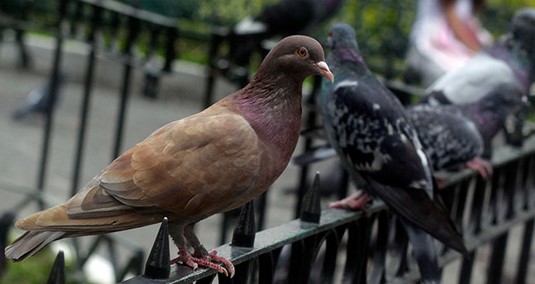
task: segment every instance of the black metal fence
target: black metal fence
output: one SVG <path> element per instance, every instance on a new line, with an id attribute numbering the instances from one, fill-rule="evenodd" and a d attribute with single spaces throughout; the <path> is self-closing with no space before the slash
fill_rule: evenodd
<path id="1" fill-rule="evenodd" d="M 313 185 L 305 197 L 303 210 L 299 219 L 255 234 L 252 202 L 243 209 L 231 243 L 216 248 L 218 255 L 230 258 L 236 266 L 236 276 L 231 279 L 212 270 L 204 269 L 195 270 L 181 265 L 169 267 L 169 241 L 165 232 L 167 223 L 163 223 L 146 266 L 144 274 L 120 283 L 212 283 L 217 276 L 218 283 L 413 283 L 419 281 L 419 274 L 410 254 L 410 246 L 401 226 L 381 201 L 375 201 L 369 209 L 367 216 L 361 212 L 351 212 L 335 209 L 320 210 L 319 191 L 319 174 L 316 175 Z M 443 277 L 457 283 L 470 283 L 475 278 L 482 283 L 530 283 L 528 276 L 535 218 L 535 139 L 529 139 L 521 149 L 505 147 L 497 149 L 493 162 L 494 172 L 491 178 L 485 180 L 472 170 L 442 175 L 446 182 L 439 192 L 456 223 L 461 228 L 469 253 L 466 257 L 445 248 L 441 250 L 440 261 L 441 267 L 449 272 Z M 482 275 L 473 275 L 473 267 L 479 250 L 490 248 L 490 255 L 486 260 L 486 272 Z M 515 260 L 505 259 L 512 228 L 519 226 L 523 228 L 518 244 L 511 249 L 516 251 Z M 504 270 L 506 261 L 516 261 L 516 271 L 505 279 Z M 460 262 L 461 266 L 454 270 L 448 269 L 451 263 Z"/>

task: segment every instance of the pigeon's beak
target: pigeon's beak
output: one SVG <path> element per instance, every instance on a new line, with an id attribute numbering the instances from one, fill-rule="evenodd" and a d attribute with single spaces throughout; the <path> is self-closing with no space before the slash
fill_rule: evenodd
<path id="1" fill-rule="evenodd" d="M 328 66 L 324 61 L 321 61 L 314 64 L 320 69 L 321 75 L 328 79 L 332 82 L 334 82 L 334 76 L 331 72 Z"/>

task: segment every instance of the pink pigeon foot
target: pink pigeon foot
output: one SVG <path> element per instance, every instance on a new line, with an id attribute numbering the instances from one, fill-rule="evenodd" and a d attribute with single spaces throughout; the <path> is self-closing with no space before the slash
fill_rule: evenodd
<path id="1" fill-rule="evenodd" d="M 349 210 L 353 211 L 360 210 L 364 211 L 367 215 L 367 211 L 366 207 L 367 203 L 373 199 L 372 197 L 363 191 L 357 191 L 351 195 L 341 200 L 330 203 L 329 206 L 331 208 L 336 208 Z"/>
<path id="2" fill-rule="evenodd" d="M 434 177 L 438 187 L 440 188 L 444 187 L 447 183 L 447 180 L 446 179 L 441 177 L 436 177 L 436 176 Z"/>
<path id="3" fill-rule="evenodd" d="M 233 264 L 227 259 L 216 254 L 218 253 L 214 250 L 207 255 L 202 257 L 197 257 L 190 254 L 185 247 L 179 247 L 178 257 L 172 260 L 170 264 L 181 263 L 190 267 L 194 270 L 200 266 L 213 269 L 220 273 L 222 273 L 231 278 L 235 275 L 235 269 Z M 228 268 L 226 268 L 220 265 L 213 262 L 220 262 Z"/>
<path id="4" fill-rule="evenodd" d="M 483 178 L 487 179 L 488 177 L 493 171 L 492 165 L 488 162 L 484 160 L 477 157 L 467 162 L 466 165 L 469 168 L 476 170 Z"/>

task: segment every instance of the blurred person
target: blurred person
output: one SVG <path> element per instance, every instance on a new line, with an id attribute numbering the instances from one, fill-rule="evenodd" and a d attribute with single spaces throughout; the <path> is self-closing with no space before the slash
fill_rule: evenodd
<path id="1" fill-rule="evenodd" d="M 425 87 L 429 85 L 442 75 L 461 66 L 484 46 L 493 42 L 490 33 L 481 26 L 476 16 L 484 7 L 485 0 L 419 0 L 417 10 L 410 37 L 411 42 L 406 59 L 407 70 L 406 79 L 407 83 L 418 83 Z"/>

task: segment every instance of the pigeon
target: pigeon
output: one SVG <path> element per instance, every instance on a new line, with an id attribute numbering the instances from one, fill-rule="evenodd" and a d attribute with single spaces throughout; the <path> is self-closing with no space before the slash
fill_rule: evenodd
<path id="1" fill-rule="evenodd" d="M 412 122 L 415 128 L 421 143 L 434 171 L 438 171 L 452 169 L 456 169 L 461 165 L 465 164 L 479 157 L 483 154 L 483 139 L 474 122 L 463 114 L 460 110 L 452 106 L 444 107 L 433 107 L 426 105 L 418 105 L 407 110 L 407 115 Z M 487 175 L 487 167 L 479 168 L 477 169 L 483 177 Z"/>
<path id="2" fill-rule="evenodd" d="M 342 0 L 283 0 L 272 5 L 267 5 L 258 15 L 254 17 L 252 21 L 261 24 L 265 27 L 264 31 L 268 37 L 275 36 L 284 36 L 300 32 L 307 32 L 313 27 L 330 18 L 340 9 L 344 1 Z M 241 23 L 237 28 L 242 28 L 244 23 Z"/>
<path id="3" fill-rule="evenodd" d="M 517 86 L 522 89 L 524 93 L 528 94 L 534 78 L 535 58 L 535 8 L 524 8 L 515 13 L 512 20 L 511 31 L 496 42 L 475 55 L 463 66 L 444 75 L 438 79 L 424 92 L 422 102 L 430 104 L 464 104 L 477 101 L 500 85 L 507 84 Z"/>
<path id="4" fill-rule="evenodd" d="M 484 145 L 482 137 L 478 130 L 476 125 L 470 118 L 463 114 L 461 110 L 455 106 L 450 106 L 433 107 L 426 105 L 417 105 L 408 109 L 406 113 L 408 117 L 412 122 L 418 135 L 418 137 L 434 171 L 449 170 L 457 170 L 461 165 L 465 165 L 478 171 L 485 179 L 492 170 L 492 166 L 480 159 L 483 152 Z"/>
<path id="5" fill-rule="evenodd" d="M 236 38 L 230 42 L 231 56 L 238 65 L 243 66 L 247 65 L 251 55 L 254 50 L 262 41 L 272 37 L 282 37 L 294 34 L 309 34 L 312 29 L 321 23 L 334 16 L 343 4 L 344 0 L 281 0 L 281 1 L 270 5 L 266 5 L 258 15 L 246 17 L 235 25 L 232 30 L 232 36 Z"/>
<path id="6" fill-rule="evenodd" d="M 492 140 L 505 122 L 508 116 L 521 111 L 529 106 L 528 98 L 522 93 L 522 89 L 517 86 L 508 84 L 500 84 L 479 100 L 475 102 L 463 105 L 445 105 L 431 106 L 423 104 L 412 106 L 407 109 L 407 114 L 415 127 L 423 147 L 435 171 L 451 168 L 456 169 L 459 165 L 469 162 L 468 167 L 476 169 L 485 177 L 491 170 L 490 165 L 479 159 L 486 152 L 490 151 Z"/>
<path id="7" fill-rule="evenodd" d="M 56 103 L 62 94 L 62 88 L 66 78 L 66 74 L 60 73 L 58 77 L 57 87 L 57 91 L 56 96 L 53 97 L 50 91 L 50 81 L 30 91 L 25 100 L 23 104 L 16 109 L 12 114 L 12 120 L 20 120 L 32 113 L 37 114 L 46 114 L 51 106 Z M 54 98 L 54 101 L 50 104 L 50 98 Z"/>
<path id="8" fill-rule="evenodd" d="M 327 135 L 341 162 L 358 188 L 363 190 L 341 201 L 333 203 L 330 207 L 353 209 L 364 209 L 368 201 L 374 196 L 379 197 L 399 216 L 406 230 L 413 247 L 413 251 L 423 279 L 428 283 L 439 283 L 441 275 L 437 255 L 432 236 L 451 248 L 462 253 L 467 251 L 462 237 L 436 194 L 436 183 L 432 177 L 432 169 L 413 126 L 400 102 L 372 73 L 366 65 L 358 47 L 354 29 L 347 24 L 337 23 L 332 26 L 329 35 L 331 51 L 327 57 L 327 61 L 336 79 L 333 83 L 324 81 L 318 101 Z"/>
<path id="9" fill-rule="evenodd" d="M 177 258 L 172 263 L 182 263 L 194 269 L 200 266 L 211 268 L 232 277 L 235 271 L 232 263 L 227 259 L 205 249 L 194 234 L 195 223 L 212 215 L 234 209 L 245 204 L 261 194 L 276 180 L 286 167 L 298 141 L 301 124 L 301 107 L 302 85 L 305 78 L 312 75 L 321 75 L 333 81 L 333 76 L 324 60 L 324 51 L 319 42 L 307 36 L 291 36 L 283 39 L 271 50 L 248 85 L 198 113 L 170 123 L 150 134 L 147 138 L 123 153 L 65 203 L 33 214 L 17 222 L 15 226 L 26 231 L 4 250 L 6 257 L 18 262 L 33 255 L 49 243 L 62 238 L 101 234 L 144 226 L 156 223 L 167 217 L 169 222 L 169 233 L 179 250 Z M 192 254 L 187 248 L 193 248 Z"/>

